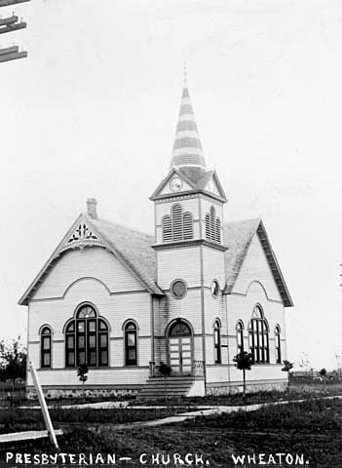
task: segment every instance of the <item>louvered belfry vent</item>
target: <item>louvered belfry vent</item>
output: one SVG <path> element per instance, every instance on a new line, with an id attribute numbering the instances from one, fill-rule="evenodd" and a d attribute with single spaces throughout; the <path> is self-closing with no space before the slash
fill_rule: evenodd
<path id="1" fill-rule="evenodd" d="M 162 235 L 163 243 L 179 241 L 185 240 L 189 240 L 193 239 L 194 235 L 193 226 L 193 215 L 189 212 L 183 212 L 183 207 L 179 204 L 174 204 L 171 209 L 171 215 L 167 215 L 163 217 L 162 222 Z"/>
<path id="2" fill-rule="evenodd" d="M 221 244 L 221 222 L 220 218 L 216 216 L 216 212 L 214 207 L 210 207 L 210 212 L 206 214 L 205 219 L 205 238 L 208 240 Z"/>

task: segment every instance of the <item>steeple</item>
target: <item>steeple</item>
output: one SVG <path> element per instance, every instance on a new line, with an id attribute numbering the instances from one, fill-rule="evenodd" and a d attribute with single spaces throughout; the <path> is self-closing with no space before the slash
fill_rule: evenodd
<path id="1" fill-rule="evenodd" d="M 206 165 L 200 140 L 197 126 L 186 81 L 186 75 L 185 73 L 184 85 L 181 100 L 179 115 L 176 130 L 170 167 L 182 168 L 183 167 L 197 167 L 205 169 Z"/>

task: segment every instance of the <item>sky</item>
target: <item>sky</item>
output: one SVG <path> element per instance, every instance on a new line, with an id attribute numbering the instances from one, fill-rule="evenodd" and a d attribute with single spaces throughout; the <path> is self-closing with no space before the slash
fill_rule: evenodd
<path id="1" fill-rule="evenodd" d="M 17 44 L 29 51 L 29 58 L 0 65 L 0 153 L 1 173 L 0 196 L 0 289 L 2 300 L 0 315 L 0 339 L 26 335 L 27 308 L 16 304 L 19 298 L 80 212 L 84 211 L 87 197 L 97 197 L 99 216 L 153 234 L 153 204 L 148 198 L 168 172 L 183 80 L 183 63 L 187 63 L 189 87 L 207 165 L 217 170 L 228 199 L 225 211 L 225 221 L 262 217 L 295 304 L 286 311 L 289 360 L 296 362 L 305 354 L 315 369 L 336 367 L 336 354 L 342 354 L 342 266 L 341 136 L 342 82 L 342 4 L 339 0 L 104 0 L 36 0 L 0 10 L 2 17 L 14 11 L 28 23 L 28 29 L 0 36 L 0 47 Z"/>

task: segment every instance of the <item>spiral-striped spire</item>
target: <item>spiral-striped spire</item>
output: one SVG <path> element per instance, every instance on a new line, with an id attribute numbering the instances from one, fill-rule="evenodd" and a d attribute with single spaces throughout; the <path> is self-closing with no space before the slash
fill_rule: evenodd
<path id="1" fill-rule="evenodd" d="M 171 167 L 175 167 L 179 168 L 184 167 L 197 167 L 206 168 L 206 165 L 197 127 L 188 89 L 185 82 L 182 94 L 178 122 L 176 130 L 171 162 Z"/>

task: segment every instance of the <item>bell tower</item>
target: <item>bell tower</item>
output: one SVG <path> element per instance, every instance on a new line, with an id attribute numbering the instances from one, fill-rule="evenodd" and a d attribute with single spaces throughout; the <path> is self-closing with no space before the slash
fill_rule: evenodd
<path id="1" fill-rule="evenodd" d="M 150 198 L 155 203 L 155 242 L 153 246 L 157 255 L 157 282 L 167 295 L 167 304 L 163 313 L 156 317 L 161 335 L 166 338 L 165 347 L 171 342 L 167 335 L 174 320 L 185 320 L 192 334 L 192 349 L 186 351 L 194 362 L 211 362 L 212 353 L 206 351 L 207 330 L 212 328 L 213 319 L 220 313 L 222 292 L 225 285 L 223 231 L 223 208 L 226 198 L 216 172 L 207 168 L 187 84 L 184 82 L 169 171 Z M 170 350 L 166 351 L 168 361 L 174 369 L 179 367 Z"/>

